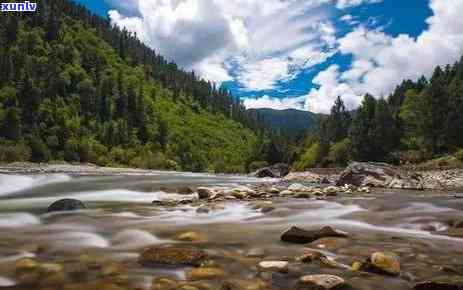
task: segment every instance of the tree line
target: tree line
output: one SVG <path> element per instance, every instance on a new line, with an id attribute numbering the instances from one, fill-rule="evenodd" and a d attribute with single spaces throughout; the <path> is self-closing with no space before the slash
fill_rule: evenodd
<path id="1" fill-rule="evenodd" d="M 138 40 L 137 36 L 110 24 L 108 20 L 93 14 L 83 7 L 67 0 L 45 0 L 38 3 L 38 13 L 2 13 L 0 20 L 0 162 L 31 161 L 38 162 L 60 160 L 96 163 L 100 165 L 125 165 L 141 167 L 199 171 L 244 172 L 257 154 L 258 138 L 252 130 L 259 127 L 257 117 L 248 115 L 239 99 L 234 97 L 224 88 L 200 78 L 193 72 L 184 71 L 158 54 Z"/>
<path id="2" fill-rule="evenodd" d="M 376 98 L 369 94 L 365 95 L 360 107 L 354 111 L 348 111 L 340 97 L 338 97 L 328 116 L 321 117 L 316 128 L 304 141 L 304 149 L 294 167 L 299 170 L 317 166 L 345 166 L 350 160 L 385 162 L 396 164 L 417 164 L 431 159 L 454 154 L 463 161 L 463 126 L 463 58 L 453 65 L 448 65 L 443 68 L 438 65 L 429 79 L 422 77 L 418 81 L 407 80 L 402 82 L 388 98 Z"/>

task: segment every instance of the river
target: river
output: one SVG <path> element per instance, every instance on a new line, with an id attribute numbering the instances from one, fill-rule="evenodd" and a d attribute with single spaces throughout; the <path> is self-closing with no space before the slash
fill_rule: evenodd
<path id="1" fill-rule="evenodd" d="M 86 275 L 78 278 L 72 275 L 74 267 L 83 264 L 82 259 L 92 259 L 102 264 L 121 265 L 131 289 L 150 289 L 153 278 L 166 277 L 181 281 L 187 279 L 190 268 L 143 267 L 137 261 L 140 250 L 150 245 L 185 244 L 176 238 L 184 232 L 195 232 L 202 240 L 192 244 L 205 250 L 217 266 L 226 272 L 226 276 L 196 285 L 197 289 L 230 289 L 221 287 L 224 280 L 240 281 L 236 289 L 291 289 L 300 276 L 310 274 L 333 274 L 341 276 L 355 289 L 377 289 L 391 290 L 412 289 L 415 282 L 463 269 L 463 239 L 444 235 L 452 221 L 463 219 L 463 199 L 455 199 L 451 195 L 428 192 L 382 191 L 371 194 L 342 196 L 325 200 L 274 198 L 275 210 L 265 213 L 255 210 L 245 201 L 226 201 L 207 213 L 197 211 L 197 206 L 187 205 L 172 208 L 152 205 L 153 200 L 185 199 L 193 196 L 166 193 L 166 188 L 185 186 L 232 187 L 242 184 L 255 184 L 262 181 L 248 177 L 165 172 L 140 175 L 87 176 L 71 176 L 63 174 L 37 175 L 0 175 L 0 289 L 28 289 L 15 286 L 18 282 L 14 267 L 19 259 L 27 257 L 46 263 L 56 263 L 63 265 L 70 285 L 78 285 L 84 281 L 103 279 L 98 274 L 101 269 L 88 267 Z M 304 252 L 305 247 L 319 250 L 342 265 L 351 265 L 356 261 L 364 261 L 373 251 L 392 251 L 401 257 L 402 274 L 399 278 L 363 273 L 355 273 L 346 269 L 314 264 L 291 263 L 289 273 L 262 273 L 256 267 L 261 260 L 292 260 Z M 281 243 L 280 236 L 283 231 L 293 225 L 309 230 L 328 225 L 349 233 L 349 239 L 326 239 L 306 246 Z M 76 198 L 86 203 L 88 209 L 77 212 L 59 213 L 46 213 L 47 206 L 60 198 Z M 37 285 L 37 289 L 68 289 L 41 286 Z"/>

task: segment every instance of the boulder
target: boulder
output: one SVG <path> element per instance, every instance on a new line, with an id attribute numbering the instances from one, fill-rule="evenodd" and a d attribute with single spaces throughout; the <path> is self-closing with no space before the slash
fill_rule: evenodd
<path id="1" fill-rule="evenodd" d="M 62 199 L 53 203 L 48 207 L 47 211 L 48 213 L 52 212 L 67 211 L 72 211 L 86 209 L 85 205 L 82 201 L 74 199 Z"/>
<path id="2" fill-rule="evenodd" d="M 345 280 L 339 276 L 320 274 L 322 275 L 309 275 L 301 277 L 299 281 L 299 287 L 296 289 L 305 290 L 322 290 L 339 289 L 345 285 Z"/>
<path id="3" fill-rule="evenodd" d="M 212 189 L 204 187 L 201 187 L 197 189 L 198 198 L 201 199 L 207 199 L 212 196 L 214 192 L 213 191 Z"/>
<path id="4" fill-rule="evenodd" d="M 433 278 L 427 281 L 417 283 L 414 287 L 413 289 L 416 290 L 463 290 L 463 277 L 461 276 L 443 276 L 439 277 Z"/>
<path id="5" fill-rule="evenodd" d="M 142 252 L 139 258 L 139 262 L 144 266 L 159 265 L 176 265 L 199 266 L 203 263 L 206 258 L 205 252 L 199 249 L 194 248 L 182 247 L 158 247 L 154 246 L 146 249 Z"/>
<path id="6" fill-rule="evenodd" d="M 389 275 L 396 276 L 400 275 L 401 269 L 399 259 L 397 255 L 393 253 L 375 252 L 371 256 L 367 261 L 363 262 L 355 262 L 352 267 L 353 271 L 358 271 L 369 272 L 379 274 Z"/>
<path id="7" fill-rule="evenodd" d="M 403 170 L 401 170 L 384 163 L 370 163 L 352 162 L 341 174 L 336 183 L 337 186 L 343 186 L 347 184 L 353 185 L 359 187 L 366 187 L 366 186 L 382 188 L 411 189 L 422 190 L 423 188 L 421 175 L 413 174 Z"/>
<path id="8" fill-rule="evenodd" d="M 337 237 L 344 238 L 348 236 L 348 234 L 344 232 L 336 230 L 330 227 L 325 227 L 319 230 L 308 231 L 297 227 L 292 227 L 286 231 L 281 235 L 281 240 L 285 242 L 292 243 L 303 244 L 310 243 L 322 238 L 333 237 Z"/>
<path id="9" fill-rule="evenodd" d="M 371 264 L 378 269 L 388 274 L 393 275 L 399 275 L 401 270 L 400 265 L 400 263 L 398 257 L 393 253 L 376 252 L 371 255 L 370 260 Z"/>
<path id="10" fill-rule="evenodd" d="M 257 170 L 253 175 L 254 176 L 259 178 L 263 178 L 267 177 L 272 178 L 282 178 L 289 174 L 289 167 L 288 165 L 283 163 L 279 163 L 274 165 Z"/>

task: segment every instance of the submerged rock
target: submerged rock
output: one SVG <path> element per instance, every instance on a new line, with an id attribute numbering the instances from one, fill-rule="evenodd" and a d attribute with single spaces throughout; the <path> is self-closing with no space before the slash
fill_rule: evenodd
<path id="1" fill-rule="evenodd" d="M 344 232 L 336 230 L 330 227 L 325 227 L 319 230 L 309 231 L 296 227 L 292 227 L 287 230 L 282 234 L 281 239 L 282 241 L 292 243 L 303 244 L 310 243 L 322 238 L 331 237 L 341 237 L 343 238 L 348 236 L 348 234 Z"/>
<path id="2" fill-rule="evenodd" d="M 258 203 L 251 204 L 251 208 L 255 210 L 259 210 L 263 213 L 267 213 L 272 211 L 275 210 L 275 207 L 272 202 L 256 202 Z"/>
<path id="3" fill-rule="evenodd" d="M 188 280 L 194 280 L 192 281 L 199 280 L 207 280 L 220 278 L 224 276 L 225 276 L 225 272 L 221 269 L 217 268 L 195 268 L 193 269 L 187 273 L 187 276 Z"/>
<path id="4" fill-rule="evenodd" d="M 82 201 L 74 199 L 62 199 L 53 203 L 48 207 L 47 211 L 48 213 L 52 212 L 67 211 L 72 211 L 86 209 L 85 205 Z"/>
<path id="5" fill-rule="evenodd" d="M 423 189 L 422 178 L 419 174 L 413 174 L 396 168 L 384 163 L 371 163 L 353 162 L 343 171 L 336 182 L 337 186 L 344 186 L 345 184 L 349 184 L 360 187 L 370 186 L 372 187 L 406 189 Z"/>
<path id="6" fill-rule="evenodd" d="M 345 280 L 339 276 L 320 274 L 322 275 L 310 275 L 304 276 L 300 278 L 299 285 L 297 289 L 304 290 L 324 290 L 337 289 L 345 285 Z"/>
<path id="7" fill-rule="evenodd" d="M 463 276 L 440 276 L 442 277 L 438 277 L 428 280 L 429 281 L 420 282 L 415 285 L 413 289 L 416 290 L 463 290 Z"/>
<path id="8" fill-rule="evenodd" d="M 197 189 L 198 198 L 201 199 L 206 199 L 210 198 L 213 194 L 214 193 L 212 189 L 204 187 L 201 187 Z"/>
<path id="9" fill-rule="evenodd" d="M 199 249 L 194 248 L 172 247 L 158 247 L 154 246 L 146 249 L 142 252 L 139 258 L 140 263 L 145 266 L 150 266 L 158 264 L 169 265 L 178 265 L 199 266 L 203 263 L 206 258 L 205 252 Z"/>

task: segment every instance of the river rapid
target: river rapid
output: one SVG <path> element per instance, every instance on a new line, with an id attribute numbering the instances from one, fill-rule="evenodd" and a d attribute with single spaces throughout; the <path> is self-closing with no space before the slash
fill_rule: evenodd
<path id="1" fill-rule="evenodd" d="M 452 194 L 390 190 L 376 191 L 370 194 L 342 195 L 327 200 L 278 198 L 272 199 L 275 210 L 264 213 L 255 209 L 247 201 L 225 201 L 212 206 L 210 212 L 197 212 L 198 205 L 167 207 L 151 204 L 156 200 L 176 200 L 195 197 L 195 195 L 170 194 L 166 188 L 177 188 L 181 186 L 233 187 L 248 184 L 256 184 L 263 181 L 247 177 L 165 172 L 152 172 L 151 174 L 102 176 L 71 176 L 64 174 L 36 175 L 0 175 L 0 289 L 84 289 L 89 281 L 102 281 L 113 286 L 99 286 L 94 289 L 150 289 L 153 280 L 164 277 L 178 281 L 192 280 L 189 267 L 142 266 L 138 261 L 139 253 L 148 246 L 173 244 L 180 245 L 188 244 L 206 251 L 214 267 L 222 269 L 225 274 L 215 278 L 191 282 L 189 286 L 198 289 L 270 289 L 293 290 L 300 276 L 312 274 L 331 274 L 343 277 L 352 289 L 378 289 L 391 290 L 412 289 L 416 282 L 444 275 L 463 275 L 463 238 L 449 236 L 445 234 L 452 223 L 463 218 L 463 199 L 455 199 Z M 26 257 L 47 265 L 61 265 L 64 283 L 30 285 L 24 288 L 18 279 L 17 263 Z M 347 267 L 356 261 L 363 261 L 376 251 L 388 251 L 396 253 L 400 258 L 402 274 L 396 277 L 350 271 Z M 347 239 L 323 239 L 308 245 L 287 244 L 280 241 L 281 233 L 291 225 L 310 230 L 328 226 L 350 233 Z M 58 213 L 46 213 L 47 206 L 61 198 L 75 198 L 84 202 L 89 209 L 76 212 Z M 304 264 L 295 262 L 294 257 L 301 256 L 306 248 L 317 249 L 342 266 L 335 267 L 319 264 Z M 291 262 L 287 273 L 259 271 L 257 264 L 265 260 L 286 260 Z M 180 241 L 178 236 L 190 231 L 200 238 L 194 242 Z M 224 287 L 224 282 L 236 285 Z"/>

